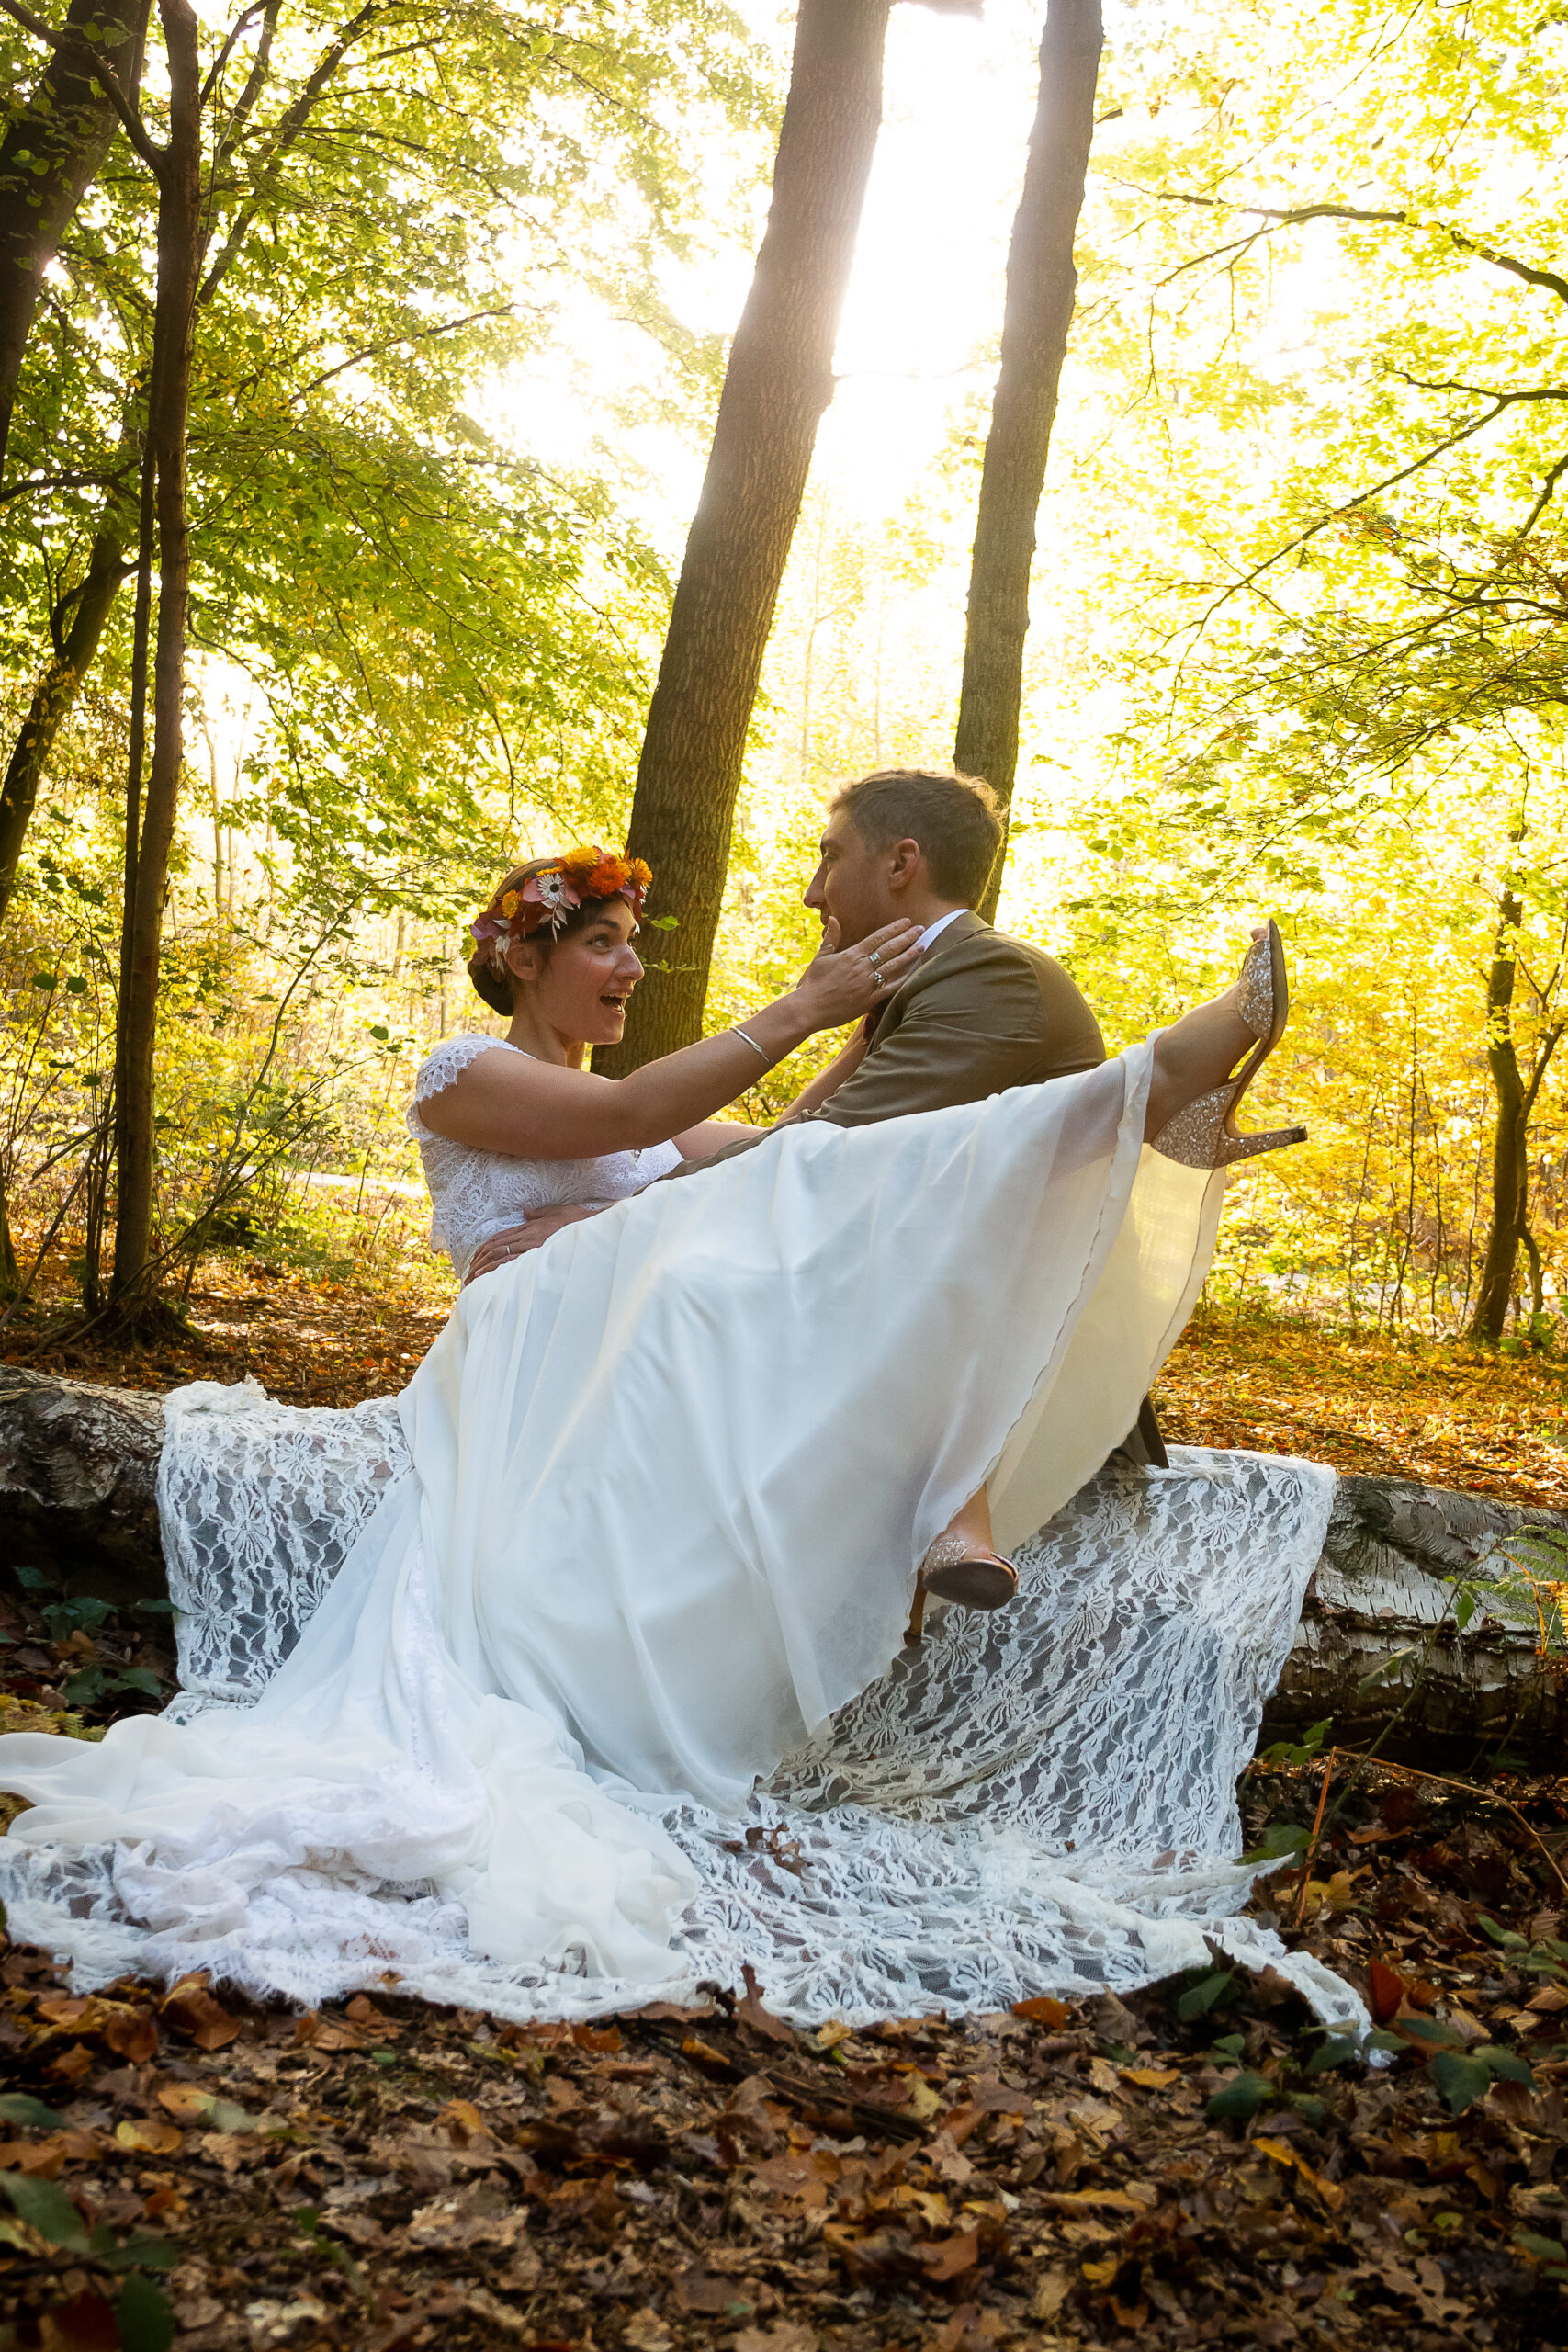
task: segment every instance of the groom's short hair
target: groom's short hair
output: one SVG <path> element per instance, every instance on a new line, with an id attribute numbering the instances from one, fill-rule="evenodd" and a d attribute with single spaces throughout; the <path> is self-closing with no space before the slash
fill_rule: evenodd
<path id="1" fill-rule="evenodd" d="M 908 838 L 919 842 L 934 891 L 975 908 L 984 896 L 1004 834 L 997 796 L 987 782 L 955 773 L 891 769 L 874 773 L 839 788 L 831 810 L 844 814 L 869 845 L 880 849 Z"/>

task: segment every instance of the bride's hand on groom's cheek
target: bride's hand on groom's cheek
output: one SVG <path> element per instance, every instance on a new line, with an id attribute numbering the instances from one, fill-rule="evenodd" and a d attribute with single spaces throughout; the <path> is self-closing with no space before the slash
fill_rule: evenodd
<path id="1" fill-rule="evenodd" d="M 903 919 L 890 922 L 849 947 L 840 947 L 838 924 L 831 918 L 825 926 L 821 948 L 797 983 L 795 994 L 808 1005 L 814 1028 L 836 1027 L 864 1014 L 884 1001 L 914 967 L 921 953 L 922 926 Z"/>

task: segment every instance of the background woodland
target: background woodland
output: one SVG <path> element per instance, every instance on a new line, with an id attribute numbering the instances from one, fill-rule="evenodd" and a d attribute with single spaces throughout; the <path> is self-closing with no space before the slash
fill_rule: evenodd
<path id="1" fill-rule="evenodd" d="M 443 1033 L 487 1021 L 462 976 L 463 925 L 505 859 L 582 838 L 625 839 L 647 712 L 733 322 L 769 202 L 795 17 L 706 4 L 258 6 L 227 17 L 163 13 L 78 4 L 132 105 L 62 228 L 20 360 L 0 492 L 0 1168 L 14 1239 L 3 1268 L 12 1331 L 177 1300 L 216 1250 L 428 1287 L 402 1109 L 416 1062 Z M 1466 1329 L 1551 1351 L 1565 1313 L 1564 537 L 1563 18 L 1534 8 L 1336 5 L 1112 11 L 1098 71 L 1072 319 L 1039 517 L 1001 922 L 1063 956 L 1121 1044 L 1224 979 L 1255 910 L 1277 910 L 1292 951 L 1300 1010 L 1269 1091 L 1313 1139 L 1253 1178 L 1233 1209 L 1211 1295 L 1437 1340 Z M 1039 17 L 1019 0 L 944 11 L 903 3 L 886 19 L 887 111 L 876 165 L 961 180 L 928 87 L 976 62 L 1010 96 L 1011 191 L 974 222 L 975 338 L 925 337 L 936 392 L 907 430 L 907 386 L 840 363 L 767 640 L 730 831 L 685 859 L 721 910 L 702 1019 L 726 1023 L 784 982 L 815 943 L 798 896 L 833 782 L 874 764 L 947 762 L 964 730 L 965 600 L 1003 316 L 1007 223 L 1023 175 Z M 9 103 L 0 200 L 42 174 L 39 90 L 73 55 L 18 7 L 0 26 Z M 703 992 L 701 933 L 666 875 L 644 995 Z M 157 345 L 180 233 L 188 323 L 182 462 L 148 465 L 175 383 Z M 164 640 L 175 488 L 184 495 L 186 640 L 177 679 Z M 139 1253 L 126 1242 L 126 1172 L 143 1152 L 148 1193 Z M 742 1107 L 765 1117 L 802 1075 L 797 1060 Z M 150 1061 L 141 1100 L 130 1003 L 141 988 Z M 903 461 L 867 465 L 880 419 Z"/>

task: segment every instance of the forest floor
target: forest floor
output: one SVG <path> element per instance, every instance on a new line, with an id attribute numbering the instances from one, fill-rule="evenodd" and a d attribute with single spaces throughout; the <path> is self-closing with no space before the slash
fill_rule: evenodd
<path id="1" fill-rule="evenodd" d="M 0 1962 L 0 2352 L 950 2352 L 1212 2344 L 1522 2352 L 1568 2342 L 1568 1782 L 1501 1774 L 1472 1787 L 1341 1758 L 1312 1870 L 1266 1881 L 1253 1905 L 1362 1991 L 1383 2030 L 1386 2063 L 1373 2067 L 1321 2032 L 1282 1980 L 1213 1967 L 1127 1999 L 1025 2003 L 1021 2013 L 795 2032 L 751 1998 L 714 1996 L 702 2015 L 657 2008 L 593 2028 L 521 2029 L 400 1999 L 394 1986 L 310 2016 L 256 2008 L 201 1981 L 74 1997 L 47 1956 L 17 1945 Z M 1393 1472 L 1536 1503 L 1568 1504 L 1568 1369 L 1547 1358 L 1405 1347 L 1213 1312 L 1200 1316 L 1161 1380 L 1160 1415 L 1172 1440 L 1308 1453 L 1347 1470 Z M 38 1346 L 39 1326 L 0 1330 L 0 1351 L 80 1377 L 148 1388 L 254 1373 L 279 1397 L 339 1405 L 401 1385 L 443 1319 L 438 1297 L 225 1261 L 193 1293 L 190 1334 L 140 1351 Z M 0 1606 L 0 1723 L 97 1736 L 117 1713 L 156 1706 L 172 1668 L 164 1618 L 82 1614 L 38 1577 L 14 1574 Z M 1241 1788 L 1245 1827 L 1313 1823 L 1324 1767 L 1254 1764 Z"/>
<path id="2" fill-rule="evenodd" d="M 1568 1509 L 1568 1358 L 1336 1329 L 1296 1318 L 1200 1307 L 1162 1374 L 1156 1401 L 1169 1442 L 1303 1454 L 1344 1471 L 1402 1476 L 1533 1505 Z M 161 1390 L 197 1377 L 233 1382 L 251 1374 L 285 1403 L 343 1406 L 402 1387 L 443 1325 L 451 1291 L 412 1250 L 388 1253 L 374 1278 L 345 1265 L 319 1273 L 236 1252 L 205 1260 L 192 1291 L 186 1329 L 150 1343 L 129 1345 L 99 1330 L 51 1339 L 67 1329 L 68 1296 L 45 1292 L 37 1309 L 0 1328 L 0 1359 L 112 1385 Z"/>

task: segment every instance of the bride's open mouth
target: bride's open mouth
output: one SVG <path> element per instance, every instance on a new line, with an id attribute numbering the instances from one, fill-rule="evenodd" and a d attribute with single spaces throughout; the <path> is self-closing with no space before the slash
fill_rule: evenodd
<path id="1" fill-rule="evenodd" d="M 600 1001 L 610 1010 L 624 1015 L 628 999 L 627 994 L 607 992 L 602 995 Z"/>

